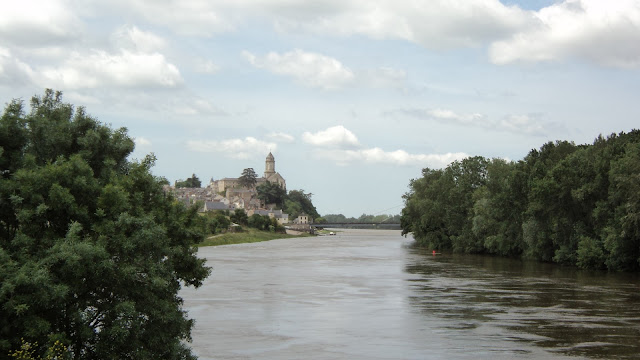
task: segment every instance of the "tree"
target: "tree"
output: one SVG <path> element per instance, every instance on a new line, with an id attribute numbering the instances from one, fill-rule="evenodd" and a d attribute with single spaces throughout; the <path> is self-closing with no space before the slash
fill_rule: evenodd
<path id="1" fill-rule="evenodd" d="M 242 209 L 235 209 L 233 214 L 231 214 L 230 219 L 233 222 L 240 225 L 248 225 L 248 216 L 244 210 Z"/>
<path id="2" fill-rule="evenodd" d="M 199 287 L 210 271 L 196 255 L 196 244 L 203 239 L 203 220 L 195 208 L 187 209 L 163 192 L 160 178 L 150 174 L 156 158 L 152 154 L 134 163 L 126 159 L 135 147 L 125 128 L 113 130 L 87 115 L 82 107 L 74 109 L 72 105 L 63 103 L 61 93 L 47 90 L 43 97 L 32 97 L 30 112 L 26 115 L 22 101 L 15 100 L 8 104 L 0 120 L 0 274 L 0 355 L 19 350 L 24 343 L 39 344 L 34 353 L 39 357 L 56 344 L 63 344 L 72 358 L 145 358 L 190 359 L 195 358 L 187 346 L 193 321 L 186 317 L 178 292 L 182 285 Z"/>
<path id="3" fill-rule="evenodd" d="M 422 172 L 422 178 L 410 180 L 410 191 L 404 195 L 405 205 L 402 211 L 401 219 L 402 235 L 412 233 L 419 245 L 434 249 L 448 250 L 452 247 L 447 224 L 447 208 L 449 201 L 448 197 L 453 185 L 449 177 L 445 176 L 444 170 L 436 170 L 425 168 Z"/>
<path id="4" fill-rule="evenodd" d="M 162 176 L 158 178 L 159 183 L 162 185 L 170 185 L 170 183 L 168 179 L 166 177 Z"/>
<path id="5" fill-rule="evenodd" d="M 201 182 L 199 178 L 194 174 L 192 174 L 192 176 L 183 181 L 183 180 L 176 181 L 175 183 L 175 187 L 178 188 L 200 188 L 201 186 Z"/>
<path id="6" fill-rule="evenodd" d="M 289 199 L 285 199 L 284 207 L 283 211 L 288 214 L 289 214 L 289 217 L 293 219 L 298 217 L 298 216 L 302 214 L 306 214 L 303 209 L 300 203 L 297 202 Z"/>
<path id="7" fill-rule="evenodd" d="M 604 237 L 604 247 L 609 254 L 606 260 L 607 267 L 618 270 L 630 270 L 639 271 L 640 265 L 640 142 L 626 145 L 624 155 L 611 164 L 610 178 L 611 184 L 609 195 L 609 201 L 614 209 L 611 219 L 603 231 Z M 602 246 L 599 242 L 594 250 L 602 252 Z M 583 257 L 595 257 L 587 255 Z"/>
<path id="8" fill-rule="evenodd" d="M 268 216 L 256 214 L 254 214 L 248 218 L 248 226 L 260 230 L 268 230 L 270 225 L 271 225 L 271 220 Z"/>
<path id="9" fill-rule="evenodd" d="M 223 212 L 219 211 L 215 211 L 213 212 L 206 212 L 206 216 L 208 219 L 208 230 L 211 234 L 215 234 L 225 232 L 228 228 L 231 222 L 227 216 Z"/>
<path id="10" fill-rule="evenodd" d="M 254 187 L 256 185 L 257 181 L 257 175 L 254 170 L 253 168 L 247 168 L 243 170 L 242 175 L 238 178 L 238 182 L 240 186 L 244 187 L 249 189 Z"/>
<path id="11" fill-rule="evenodd" d="M 287 195 L 286 191 L 281 186 L 276 183 L 272 183 L 267 181 L 256 188 L 258 194 L 258 198 L 265 204 L 275 204 L 276 207 L 281 208 L 284 206 L 284 201 Z"/>
<path id="12" fill-rule="evenodd" d="M 404 195 L 405 203 L 401 219 L 403 234 L 413 233 L 417 243 L 431 248 L 473 253 L 487 253 L 510 256 L 517 256 L 593 269 L 640 271 L 640 161 L 640 131 L 634 130 L 629 133 L 613 134 L 606 138 L 599 136 L 592 145 L 577 145 L 566 141 L 548 142 L 538 150 L 533 150 L 521 161 L 509 163 L 498 159 L 471 158 L 456 162 L 441 170 L 424 169 L 422 178 L 410 181 L 410 192 Z"/>
<path id="13" fill-rule="evenodd" d="M 341 223 L 348 222 L 346 217 L 342 214 L 327 214 L 322 217 L 329 223 Z"/>
<path id="14" fill-rule="evenodd" d="M 283 210 L 287 213 L 292 217 L 296 217 L 303 213 L 309 215 L 313 219 L 320 217 L 320 216 L 312 202 L 312 193 L 306 193 L 301 189 L 299 190 L 293 190 L 289 191 L 288 195 L 285 201 Z"/>

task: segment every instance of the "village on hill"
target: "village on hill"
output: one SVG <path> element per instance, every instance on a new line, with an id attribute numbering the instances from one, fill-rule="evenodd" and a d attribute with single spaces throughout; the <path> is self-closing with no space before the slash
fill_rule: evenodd
<path id="1" fill-rule="evenodd" d="M 265 162 L 265 170 L 262 177 L 255 177 L 255 182 L 249 186 L 242 184 L 242 179 L 228 177 L 217 180 L 211 179 L 207 187 L 181 187 L 165 185 L 164 190 L 173 194 L 177 200 L 182 202 L 186 205 L 191 206 L 198 204 L 202 205 L 199 211 L 203 212 L 214 211 L 227 211 L 231 212 L 241 208 L 249 216 L 256 214 L 276 219 L 280 225 L 290 224 L 301 225 L 308 225 L 314 221 L 306 214 L 300 214 L 294 219 L 289 219 L 289 214 L 285 213 L 280 209 L 276 209 L 275 204 L 267 204 L 259 199 L 257 187 L 266 183 L 275 184 L 286 192 L 286 182 L 283 176 L 275 171 L 275 159 L 271 151 L 267 156 Z M 248 170 L 253 171 L 253 169 L 244 169 Z"/>

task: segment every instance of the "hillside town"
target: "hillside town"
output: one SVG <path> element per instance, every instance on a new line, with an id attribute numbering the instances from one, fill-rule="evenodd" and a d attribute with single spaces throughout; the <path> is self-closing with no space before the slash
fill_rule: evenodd
<path id="1" fill-rule="evenodd" d="M 289 214 L 284 213 L 281 209 L 276 209 L 274 204 L 265 204 L 258 197 L 257 187 L 267 182 L 276 184 L 286 191 L 286 182 L 283 176 L 275 171 L 275 159 L 271 151 L 267 156 L 265 162 L 265 170 L 263 176 L 255 179 L 255 184 L 251 186 L 242 186 L 240 178 L 233 178 L 227 177 L 217 180 L 211 179 L 207 187 L 190 187 L 184 188 L 168 185 L 164 185 L 164 190 L 173 194 L 178 201 L 190 206 L 201 204 L 200 212 L 216 211 L 234 211 L 238 209 L 244 210 L 248 216 L 256 214 L 275 218 L 281 226 L 286 224 L 307 225 L 313 221 L 307 214 L 301 214 L 294 219 L 289 219 Z"/>

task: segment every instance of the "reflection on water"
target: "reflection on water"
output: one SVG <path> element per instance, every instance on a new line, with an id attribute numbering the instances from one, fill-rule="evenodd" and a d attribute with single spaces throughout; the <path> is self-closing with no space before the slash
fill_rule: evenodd
<path id="1" fill-rule="evenodd" d="M 433 255 L 410 247 L 411 240 L 399 236 L 399 231 L 349 230 L 340 232 L 335 236 L 281 240 L 200 249 L 199 255 L 205 257 L 214 271 L 200 289 L 185 288 L 181 292 L 188 315 L 196 320 L 192 345 L 201 360 L 218 359 L 379 359 L 493 359 L 621 359 L 640 358 L 640 280 L 638 275 L 585 272 L 553 265 L 482 256 Z"/>
<path id="2" fill-rule="evenodd" d="M 499 338 L 533 343 L 549 350 L 567 355 L 598 358 L 638 358 L 640 354 L 640 278 L 634 274 L 612 274 L 600 272 L 589 272 L 555 265 L 484 256 L 456 255 L 437 255 L 413 249 L 412 261 L 407 264 L 406 271 L 417 276 L 409 279 L 414 293 L 410 298 L 411 304 L 422 313 L 447 319 L 442 328 L 489 333 Z"/>

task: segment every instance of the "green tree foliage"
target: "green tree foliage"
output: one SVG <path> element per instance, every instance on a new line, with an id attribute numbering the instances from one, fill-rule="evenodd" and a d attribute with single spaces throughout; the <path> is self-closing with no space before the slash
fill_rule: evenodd
<path id="1" fill-rule="evenodd" d="M 282 233 L 286 233 L 286 229 L 278 223 L 277 219 L 268 216 L 266 215 L 254 214 L 247 218 L 249 227 L 264 231 L 268 231 Z"/>
<path id="2" fill-rule="evenodd" d="M 312 193 L 306 193 L 301 189 L 299 190 L 293 190 L 289 191 L 284 203 L 284 212 L 289 214 L 290 218 L 295 218 L 301 214 L 305 214 L 309 216 L 314 219 L 320 216 L 312 202 Z"/>
<path id="3" fill-rule="evenodd" d="M 226 232 L 232 222 L 230 220 L 223 211 L 215 211 L 213 212 L 206 212 L 205 215 L 208 219 L 207 225 L 208 227 L 208 232 L 212 234 L 217 234 Z"/>
<path id="4" fill-rule="evenodd" d="M 233 213 L 230 216 L 230 221 L 239 225 L 248 225 L 248 216 L 244 210 L 242 209 L 235 209 Z"/>
<path id="5" fill-rule="evenodd" d="M 373 215 L 363 214 L 357 218 L 351 217 L 347 218 L 344 214 L 328 214 L 321 217 L 328 223 L 379 223 L 396 224 L 400 224 L 400 215 L 381 214 L 377 215 Z M 318 222 L 315 219 L 314 222 Z"/>
<path id="6" fill-rule="evenodd" d="M 46 356 L 46 351 L 58 342 L 65 345 L 72 358 L 125 358 L 190 359 L 194 357 L 187 346 L 193 321 L 186 318 L 178 292 L 182 284 L 199 287 L 210 271 L 196 255 L 196 244 L 203 240 L 202 221 L 195 208 L 187 209 L 162 192 L 161 179 L 150 174 L 155 158 L 149 155 L 142 161 L 131 162 L 126 159 L 135 146 L 124 128 L 113 130 L 87 115 L 84 110 L 62 102 L 61 93 L 47 90 L 43 97 L 34 97 L 31 102 L 31 111 L 27 114 L 21 101 L 15 100 L 8 104 L 0 120 L 0 320 L 0 354 L 19 351 L 24 343 L 40 344 L 33 356 Z"/>
<path id="7" fill-rule="evenodd" d="M 56 341 L 47 349 L 43 357 L 38 354 L 39 347 L 37 343 L 33 344 L 26 342 L 22 338 L 22 343 L 19 350 L 11 350 L 9 357 L 14 360 L 63 360 L 70 359 L 71 355 L 66 346 L 64 346 L 60 341 Z"/>
<path id="8" fill-rule="evenodd" d="M 328 214 L 321 216 L 329 223 L 341 223 L 348 222 L 348 221 L 345 215 L 341 214 Z M 353 218 L 349 218 L 354 220 L 356 220 Z"/>
<path id="9" fill-rule="evenodd" d="M 479 157 L 471 158 L 456 162 L 441 170 L 424 169 L 421 178 L 410 181 L 410 191 L 404 195 L 405 205 L 402 211 L 401 223 L 404 235 L 412 232 L 418 244 L 435 249 L 474 253 L 484 253 L 522 257 L 578 266 L 583 268 L 640 271 L 640 131 L 635 130 L 629 133 L 614 134 L 607 138 L 598 137 L 592 145 L 577 145 L 565 141 L 549 142 L 537 150 L 533 150 L 520 162 L 508 162 L 498 159 L 489 160 Z"/>
<path id="10" fill-rule="evenodd" d="M 602 231 L 602 235 L 595 245 L 609 255 L 605 261 L 606 267 L 627 270 L 637 270 L 640 262 L 640 141 L 626 145 L 624 153 L 611 164 L 610 174 L 609 201 L 609 207 L 612 211 L 611 217 Z"/>
<path id="11" fill-rule="evenodd" d="M 265 204 L 275 204 L 276 207 L 282 209 L 284 202 L 287 197 L 286 191 L 278 184 L 267 181 L 259 185 L 256 189 L 258 194 L 258 198 Z"/>
<path id="12" fill-rule="evenodd" d="M 248 189 L 252 188 L 256 185 L 257 181 L 257 175 L 253 168 L 247 168 L 245 169 L 244 169 L 241 175 L 238 179 L 238 182 L 241 187 L 244 187 Z"/>
<path id="13" fill-rule="evenodd" d="M 159 183 L 162 185 L 170 185 L 170 183 L 168 179 L 166 177 L 162 176 L 158 178 Z"/>
<path id="14" fill-rule="evenodd" d="M 307 193 L 303 190 L 292 190 L 287 194 L 285 190 L 279 185 L 277 183 L 265 182 L 257 187 L 258 197 L 261 200 L 266 204 L 274 204 L 276 208 L 280 208 L 292 218 L 296 218 L 298 215 L 305 214 L 309 215 L 313 219 L 319 218 L 320 216 L 312 202 L 312 193 Z"/>
<path id="15" fill-rule="evenodd" d="M 193 173 L 191 177 L 186 179 L 187 180 L 182 180 L 176 181 L 174 186 L 177 188 L 199 188 L 201 187 L 201 183 L 200 179 L 196 176 L 197 175 Z"/>
<path id="16" fill-rule="evenodd" d="M 267 216 L 256 214 L 254 214 L 248 218 L 248 226 L 260 230 L 269 230 L 269 226 L 271 225 L 271 219 Z"/>

